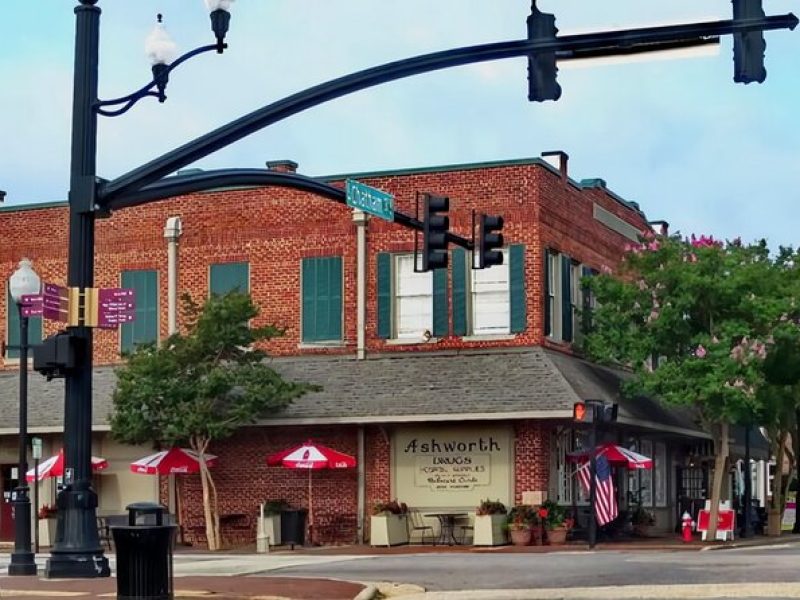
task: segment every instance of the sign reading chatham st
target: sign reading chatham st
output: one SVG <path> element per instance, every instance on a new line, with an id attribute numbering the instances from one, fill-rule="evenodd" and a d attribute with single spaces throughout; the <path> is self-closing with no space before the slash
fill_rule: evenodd
<path id="1" fill-rule="evenodd" d="M 488 486 L 491 482 L 491 466 L 492 452 L 501 452 L 500 444 L 491 436 L 486 438 L 482 437 L 469 441 L 453 440 L 438 440 L 434 437 L 423 440 L 415 438 L 409 441 L 403 450 L 405 454 L 414 455 L 414 481 L 416 486 L 428 486 L 432 490 L 470 490 L 477 486 Z"/>

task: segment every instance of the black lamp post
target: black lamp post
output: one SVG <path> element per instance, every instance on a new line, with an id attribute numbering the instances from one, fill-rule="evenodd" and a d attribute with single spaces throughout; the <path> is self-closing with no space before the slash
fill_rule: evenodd
<path id="1" fill-rule="evenodd" d="M 99 27 L 101 11 L 96 0 L 80 0 L 75 9 L 76 26 L 69 209 L 69 250 L 67 286 L 81 290 L 94 286 L 94 254 L 95 220 L 98 214 L 98 179 L 96 173 L 98 115 L 115 116 L 124 113 L 143 97 L 154 96 L 163 102 L 169 72 L 187 59 L 206 51 L 222 51 L 228 22 L 216 12 L 229 7 L 231 0 L 205 0 L 211 14 L 217 43 L 198 48 L 174 60 L 175 47 L 159 23 L 148 38 L 146 48 L 153 64 L 154 81 L 126 97 L 103 101 L 98 98 Z M 74 353 L 74 366 L 65 371 L 65 401 L 64 434 L 65 468 L 64 487 L 57 497 L 58 516 L 55 540 L 45 567 L 45 575 L 50 578 L 105 577 L 110 575 L 110 569 L 98 537 L 96 518 L 97 496 L 91 484 L 92 400 L 92 329 L 80 322 L 82 307 L 78 310 L 79 322 L 68 327 L 70 352 Z"/>
<path id="2" fill-rule="evenodd" d="M 30 260 L 24 259 L 19 262 L 19 267 L 9 278 L 9 292 L 19 311 L 20 331 L 19 351 L 20 369 L 19 394 L 19 457 L 17 485 L 13 505 L 14 510 L 15 544 L 8 569 L 9 575 L 34 575 L 38 572 L 34 555 L 31 550 L 31 507 L 26 478 L 27 466 L 27 389 L 28 367 L 28 316 L 24 314 L 24 296 L 38 294 L 41 287 L 41 280 L 33 270 Z"/>

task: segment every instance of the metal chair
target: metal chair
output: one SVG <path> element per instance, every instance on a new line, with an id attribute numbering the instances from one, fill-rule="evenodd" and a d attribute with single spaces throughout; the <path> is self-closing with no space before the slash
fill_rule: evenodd
<path id="1" fill-rule="evenodd" d="M 466 541 L 468 531 L 474 539 L 474 525 L 470 524 L 469 519 L 464 523 L 457 522 L 456 524 L 460 529 L 460 539 L 459 543 L 463 545 Z"/>
<path id="2" fill-rule="evenodd" d="M 435 544 L 435 533 L 432 525 L 426 525 L 422 516 L 418 510 L 409 508 L 407 521 L 409 540 L 410 542 L 416 531 L 422 532 L 420 534 L 421 542 L 424 546 L 426 537 L 425 533 L 426 531 L 430 532 L 430 536 L 431 542 Z"/>

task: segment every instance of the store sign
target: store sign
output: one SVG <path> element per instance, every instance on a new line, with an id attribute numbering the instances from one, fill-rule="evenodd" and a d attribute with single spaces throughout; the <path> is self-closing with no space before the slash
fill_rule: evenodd
<path id="1" fill-rule="evenodd" d="M 415 456 L 415 485 L 420 486 L 428 486 L 433 490 L 471 490 L 476 486 L 485 486 L 490 483 L 491 463 L 491 455 L 487 454 L 441 456 Z"/>

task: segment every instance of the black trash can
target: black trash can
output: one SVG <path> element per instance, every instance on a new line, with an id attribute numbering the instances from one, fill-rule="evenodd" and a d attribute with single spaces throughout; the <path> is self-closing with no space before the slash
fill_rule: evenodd
<path id="1" fill-rule="evenodd" d="M 164 523 L 165 508 L 158 504 L 146 502 L 128 504 L 128 525 L 111 527 L 116 551 L 117 599 L 122 600 L 171 600 L 173 596 L 173 550 L 177 527 Z"/>
<path id="2" fill-rule="evenodd" d="M 281 510 L 281 542 L 284 544 L 290 544 L 292 549 L 297 545 L 303 546 L 305 542 L 305 533 L 307 509 L 292 509 L 290 508 Z"/>

